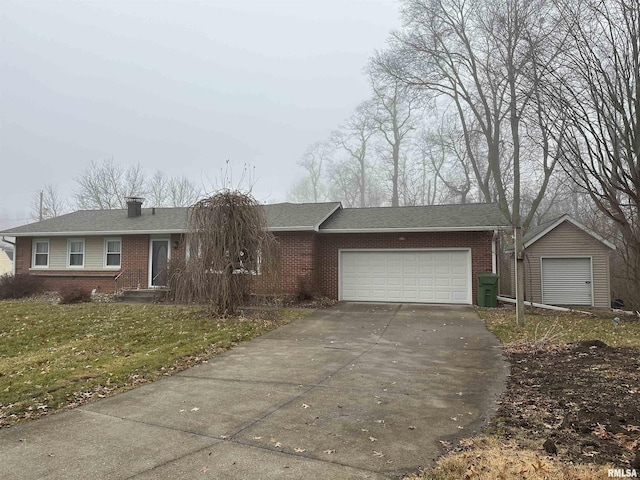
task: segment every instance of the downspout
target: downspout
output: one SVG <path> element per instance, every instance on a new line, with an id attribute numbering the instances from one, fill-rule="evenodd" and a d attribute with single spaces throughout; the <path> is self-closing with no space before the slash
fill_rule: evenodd
<path id="1" fill-rule="evenodd" d="M 492 248 L 492 273 L 497 274 L 497 247 L 498 231 L 494 230 L 492 241 L 491 250 Z"/>

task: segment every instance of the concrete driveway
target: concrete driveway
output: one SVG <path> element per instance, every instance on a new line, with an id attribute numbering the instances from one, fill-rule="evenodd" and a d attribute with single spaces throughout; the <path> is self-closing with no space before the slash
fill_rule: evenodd
<path id="1" fill-rule="evenodd" d="M 0 431 L 0 476 L 4 479 L 163 479 L 198 479 L 401 478 L 403 474 L 431 464 L 441 451 L 439 440 L 472 435 L 493 412 L 494 401 L 503 390 L 507 369 L 499 344 L 470 307 L 411 305 L 339 304 L 262 336 L 181 374 L 66 412 Z"/>

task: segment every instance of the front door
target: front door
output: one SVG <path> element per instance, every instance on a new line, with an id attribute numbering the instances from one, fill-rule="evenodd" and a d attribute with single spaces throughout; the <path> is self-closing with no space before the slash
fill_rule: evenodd
<path id="1" fill-rule="evenodd" d="M 152 288 L 166 286 L 167 282 L 167 268 L 169 257 L 169 245 L 170 241 L 166 239 L 152 239 L 150 247 L 150 265 L 149 286 Z"/>

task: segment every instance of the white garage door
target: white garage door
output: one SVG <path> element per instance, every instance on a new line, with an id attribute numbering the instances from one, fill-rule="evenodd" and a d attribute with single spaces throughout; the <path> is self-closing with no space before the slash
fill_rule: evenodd
<path id="1" fill-rule="evenodd" d="M 370 250 L 362 251 L 342 250 L 340 254 L 340 300 L 352 301 L 405 302 L 430 303 L 448 303 L 471 304 L 471 263 L 469 250 Z"/>
<path id="2" fill-rule="evenodd" d="M 542 258 L 542 295 L 543 303 L 553 305 L 592 305 L 592 273 L 591 258 Z"/>

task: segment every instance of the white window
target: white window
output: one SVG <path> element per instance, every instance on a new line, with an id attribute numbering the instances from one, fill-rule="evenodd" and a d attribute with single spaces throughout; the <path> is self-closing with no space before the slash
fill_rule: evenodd
<path id="1" fill-rule="evenodd" d="M 84 239 L 69 239 L 68 244 L 68 267 L 73 268 L 84 268 L 84 260 L 85 244 Z"/>
<path id="2" fill-rule="evenodd" d="M 120 238 L 105 238 L 105 260 L 104 264 L 105 268 L 119 268 L 121 265 L 121 255 L 122 243 Z"/>
<path id="3" fill-rule="evenodd" d="M 33 255 L 32 266 L 35 268 L 49 268 L 49 248 L 50 244 L 48 239 L 36 239 L 33 243 Z"/>

